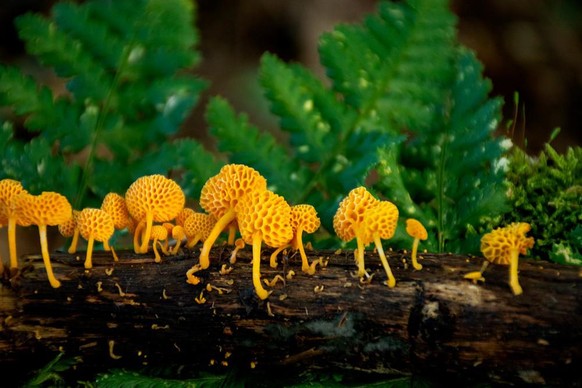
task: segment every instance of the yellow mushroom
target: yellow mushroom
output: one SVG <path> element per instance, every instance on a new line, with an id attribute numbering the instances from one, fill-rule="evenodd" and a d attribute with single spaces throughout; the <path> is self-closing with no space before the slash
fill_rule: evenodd
<path id="1" fill-rule="evenodd" d="M 417 270 L 422 270 L 422 265 L 418 263 L 417 258 L 417 253 L 418 245 L 420 240 L 427 240 L 428 236 L 427 232 L 424 226 L 418 220 L 410 218 L 406 220 L 406 231 L 410 236 L 414 238 L 413 243 L 411 257 L 413 267 Z"/>
<path id="2" fill-rule="evenodd" d="M 320 226 L 320 220 L 314 207 L 306 204 L 305 204 L 291 206 L 291 225 L 293 229 L 293 238 L 291 242 L 292 249 L 299 250 L 302 261 L 302 271 L 311 275 L 315 274 L 315 262 L 310 265 L 306 255 L 302 240 L 302 236 L 303 232 L 310 233 L 314 233 Z M 284 247 L 280 247 L 272 253 L 270 260 L 271 267 L 275 268 L 277 267 L 276 258 L 278 254 Z"/>
<path id="3" fill-rule="evenodd" d="M 204 242 L 208 237 L 212 231 L 217 220 L 211 215 L 203 213 L 195 212 L 184 221 L 184 229 L 187 239 L 187 243 L 186 247 L 190 249 L 192 248 L 200 241 Z"/>
<path id="4" fill-rule="evenodd" d="M 236 262 L 236 258 L 238 251 L 244 248 L 245 247 L 245 243 L 243 239 L 241 238 L 237 238 L 234 243 L 235 247 L 232 251 L 229 260 L 230 264 L 235 264 Z"/>
<path id="5" fill-rule="evenodd" d="M 21 193 L 27 193 L 20 182 L 10 179 L 2 179 L 0 182 L 0 219 L 2 224 L 7 225 L 8 229 L 8 237 L 10 261 L 10 268 L 18 268 L 16 240 L 16 228 L 17 224 L 21 226 L 28 226 L 19 219 L 11 202 L 12 198 Z"/>
<path id="6" fill-rule="evenodd" d="M 169 250 L 169 254 L 173 255 L 177 254 L 180 248 L 183 241 L 187 239 L 186 233 L 184 227 L 180 225 L 175 225 L 172 227 L 171 234 L 172 238 L 175 240 L 175 244 L 173 248 Z"/>
<path id="7" fill-rule="evenodd" d="M 140 253 L 147 253 L 153 222 L 165 222 L 173 220 L 180 212 L 184 208 L 185 200 L 184 192 L 176 182 L 159 174 L 140 177 L 132 183 L 125 194 L 125 201 L 130 215 L 141 223 L 145 220 L 144 231 L 142 236 L 139 225 L 136 229 L 136 233 L 140 233 L 141 243 L 134 249 Z"/>
<path id="8" fill-rule="evenodd" d="M 200 202 L 200 206 L 209 214 L 215 217 L 217 221 L 212 230 L 209 236 L 205 239 L 200 256 L 200 267 L 205 270 L 209 265 L 209 256 L 210 250 L 221 232 L 226 228 L 234 226 L 233 221 L 237 221 L 237 213 L 235 209 L 239 201 L 249 193 L 257 190 L 261 191 L 266 190 L 266 179 L 260 175 L 257 171 L 250 167 L 240 164 L 229 164 L 222 167 L 218 174 L 210 178 L 204 185 L 201 191 Z"/>
<path id="9" fill-rule="evenodd" d="M 161 244 L 162 241 L 166 241 L 168 237 L 168 232 L 166 227 L 162 225 L 152 225 L 151 237 L 155 258 L 155 263 L 161 263 L 161 257 L 157 249 L 157 244 Z"/>
<path id="10" fill-rule="evenodd" d="M 366 209 L 363 215 L 363 221 L 360 228 L 356 233 L 360 238 L 364 246 L 368 245 L 369 243 L 374 242 L 383 266 L 387 275 L 387 285 L 391 288 L 395 286 L 396 282 L 384 252 L 381 242 L 382 239 L 389 239 L 393 237 L 396 229 L 399 213 L 397 207 L 392 203 L 388 201 L 378 201 L 370 207 Z M 359 260 L 363 260 L 363 252 L 358 251 Z"/>
<path id="11" fill-rule="evenodd" d="M 522 223 L 516 222 L 504 227 L 498 228 L 484 235 L 481 240 L 481 250 L 486 260 L 484 262 L 480 271 L 468 273 L 463 277 L 475 281 L 484 279 L 482 275 L 490 262 L 495 264 L 506 265 L 510 265 L 510 272 L 509 283 L 514 295 L 520 295 L 523 291 L 518 280 L 518 262 L 519 254 L 526 254 L 528 249 L 532 248 L 534 244 L 534 237 L 526 237 L 526 233 L 530 231 L 531 227 L 528 223 Z"/>
<path id="12" fill-rule="evenodd" d="M 24 224 L 33 225 L 37 225 L 39 232 L 41 247 L 41 251 L 48 279 L 52 287 L 56 288 L 60 287 L 60 283 L 56 278 L 53 273 L 48 250 L 47 237 L 47 226 L 55 226 L 67 222 L 72 216 L 72 208 L 67 198 L 60 194 L 55 192 L 44 192 L 39 195 L 33 195 L 26 193 L 21 193 L 15 196 L 12 201 L 15 210 L 22 219 Z"/>
<path id="13" fill-rule="evenodd" d="M 93 267 L 92 262 L 92 255 L 95 240 L 101 242 L 105 245 L 114 233 L 114 223 L 109 213 L 103 210 L 95 208 L 85 208 L 80 211 L 77 217 L 77 227 L 81 236 L 87 241 L 87 246 L 86 257 L 84 265 L 85 269 L 90 269 Z"/>
<path id="14" fill-rule="evenodd" d="M 80 211 L 76 210 L 73 210 L 73 215 L 71 219 L 64 223 L 58 225 L 58 229 L 60 234 L 64 237 L 68 238 L 72 237 L 71 243 L 68 249 L 68 253 L 72 254 L 76 253 L 78 243 L 79 231 L 77 227 L 77 222 L 76 220 Z"/>
<path id="15" fill-rule="evenodd" d="M 197 212 L 193 209 L 188 207 L 184 207 L 178 214 L 175 219 L 175 224 L 183 227 L 186 220 L 189 216 L 190 216 Z"/>
<path id="16" fill-rule="evenodd" d="M 341 201 L 333 219 L 333 224 L 336 234 L 344 241 L 348 242 L 356 238 L 357 246 L 355 253 L 358 270 L 358 277 L 369 276 L 365 270 L 364 257 L 364 247 L 363 234 L 365 230 L 363 226 L 365 211 L 377 204 L 378 200 L 371 195 L 364 187 L 360 186 L 350 191 L 346 197 Z"/>
<path id="17" fill-rule="evenodd" d="M 261 249 L 262 242 L 271 247 L 276 248 L 287 245 L 293 237 L 293 230 L 291 226 L 291 208 L 284 199 L 284 198 L 268 190 L 256 190 L 249 193 L 241 198 L 236 206 L 237 218 L 240 232 L 245 243 L 252 245 L 253 254 L 252 265 L 252 275 L 254 288 L 256 293 L 260 299 L 266 299 L 270 293 L 263 288 L 260 278 L 261 276 L 260 271 Z"/>

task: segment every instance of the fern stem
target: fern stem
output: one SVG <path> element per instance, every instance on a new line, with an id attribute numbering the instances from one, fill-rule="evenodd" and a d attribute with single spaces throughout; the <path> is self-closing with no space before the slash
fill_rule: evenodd
<path id="1" fill-rule="evenodd" d="M 81 184 L 77 192 L 74 204 L 74 209 L 80 209 L 84 201 L 88 185 L 87 182 L 90 171 L 93 167 L 93 163 L 100 133 L 102 131 L 107 113 L 110 109 L 113 94 L 120 82 L 120 76 L 128 62 L 129 56 L 129 48 L 132 45 L 130 44 L 125 47 L 121 57 L 120 63 L 114 76 L 113 80 L 101 107 L 94 128 L 92 132 L 91 141 L 89 148 L 89 152 L 82 171 Z"/>

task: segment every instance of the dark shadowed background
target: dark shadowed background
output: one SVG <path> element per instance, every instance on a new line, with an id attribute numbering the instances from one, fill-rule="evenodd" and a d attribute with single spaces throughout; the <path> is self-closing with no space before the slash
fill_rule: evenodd
<path id="1" fill-rule="evenodd" d="M 512 119 L 517 109 L 513 102 L 513 94 L 518 91 L 520 99 L 516 129 L 512 136 L 515 143 L 523 147 L 527 138 L 527 152 L 536 155 L 555 127 L 561 127 L 562 131 L 552 144 L 559 151 L 564 151 L 569 145 L 582 145 L 582 130 L 579 125 L 582 114 L 579 103 L 582 98 L 582 3 L 577 0 L 475 0 L 471 1 L 453 0 L 450 5 L 458 17 L 459 40 L 465 45 L 476 51 L 478 58 L 484 63 L 486 76 L 492 80 L 495 94 L 504 97 L 504 120 Z M 365 14 L 375 11 L 377 0 L 198 0 L 197 27 L 201 36 L 200 50 L 204 58 L 195 73 L 211 82 L 201 101 L 184 125 L 180 136 L 194 136 L 209 146 L 213 143 L 206 135 L 206 125 L 203 117 L 207 97 L 218 94 L 226 97 L 238 111 L 249 113 L 252 122 L 262 128 L 273 129 L 278 124 L 268 113 L 268 108 L 256 81 L 256 73 L 262 52 L 270 51 L 286 61 L 298 61 L 323 76 L 317 53 L 318 38 L 321 33 L 332 29 L 335 24 L 342 22 L 359 22 Z M 14 17 L 28 11 L 48 13 L 55 0 L 4 0 L 0 10 L 0 62 L 27 67 L 30 72 L 38 71 L 35 62 L 26 56 L 12 24 Z M 54 83 L 50 72 L 44 72 L 47 84 Z M 63 86 L 55 83 L 55 88 Z"/>

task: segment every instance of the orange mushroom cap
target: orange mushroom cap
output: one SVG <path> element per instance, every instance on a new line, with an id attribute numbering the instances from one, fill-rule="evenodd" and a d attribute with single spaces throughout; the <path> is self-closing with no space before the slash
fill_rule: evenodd
<path id="1" fill-rule="evenodd" d="M 126 192 L 125 199 L 129 213 L 134 219 L 139 221 L 146 220 L 145 230 L 139 250 L 142 253 L 147 252 L 153 222 L 164 222 L 173 220 L 184 207 L 185 201 L 185 197 L 184 193 L 178 184 L 171 179 L 167 178 L 162 175 L 157 174 L 142 177 L 133 182 Z"/>
<path id="2" fill-rule="evenodd" d="M 511 223 L 509 226 L 498 228 L 484 235 L 481 240 L 481 251 L 486 259 L 494 264 L 509 265 L 511 257 L 511 249 L 517 249 L 522 254 L 526 253 L 528 249 L 533 247 L 534 243 L 534 238 L 524 236 L 532 227 L 527 223 Z"/>
<path id="3" fill-rule="evenodd" d="M 64 237 L 71 237 L 74 235 L 75 231 L 77 228 L 76 223 L 76 219 L 81 211 L 75 210 L 73 210 L 73 215 L 70 219 L 65 222 L 58 225 L 58 229 L 60 234 Z"/>
<path id="4" fill-rule="evenodd" d="M 365 245 L 373 242 L 376 236 L 382 239 L 388 239 L 392 238 L 395 232 L 399 214 L 398 208 L 391 201 L 377 201 L 374 205 L 366 209 L 364 213 L 364 218 L 362 223 L 363 231 L 362 238 Z"/>
<path id="5" fill-rule="evenodd" d="M 213 215 L 216 219 L 220 219 L 229 209 L 234 209 L 240 199 L 250 192 L 257 190 L 261 191 L 266 190 L 267 186 L 266 179 L 258 172 L 254 169 L 245 165 L 239 164 L 229 164 L 222 167 L 218 174 L 210 178 L 204 185 L 201 191 L 200 200 L 200 206 L 208 213 Z"/>
<path id="6" fill-rule="evenodd" d="M 406 220 L 406 232 L 412 237 L 417 238 L 420 240 L 425 240 L 428 238 L 428 234 L 424 226 L 418 220 L 410 218 Z"/>
<path id="7" fill-rule="evenodd" d="M 333 225 L 336 233 L 343 241 L 350 241 L 356 237 L 356 232 L 360 227 L 364 219 L 364 214 L 366 210 L 378 203 L 378 200 L 371 195 L 366 189 L 365 187 L 359 187 L 350 191 L 348 195 L 341 201 L 333 219 Z"/>
<path id="8" fill-rule="evenodd" d="M 305 232 L 308 233 L 313 233 L 318 230 L 321 224 L 320 219 L 317 214 L 316 209 L 312 205 L 304 204 L 297 205 L 291 206 L 291 225 L 295 232 L 299 227 Z"/>
<path id="9" fill-rule="evenodd" d="M 193 209 L 188 207 L 184 207 L 179 213 L 176 217 L 175 220 L 176 225 L 179 225 L 183 227 L 185 222 L 188 217 L 192 215 L 197 212 Z"/>
<path id="10" fill-rule="evenodd" d="M 37 196 L 26 193 L 21 193 L 13 197 L 12 203 L 16 212 L 25 224 L 38 226 L 41 245 L 41 250 L 44 263 L 48 278 L 51 286 L 55 288 L 60 287 L 60 283 L 55 277 L 52 270 L 48 248 L 46 230 L 47 226 L 52 226 L 61 224 L 66 222 L 72 218 L 72 207 L 67 198 L 60 194 L 55 192 L 44 192 Z"/>
<path id="11" fill-rule="evenodd" d="M 77 227 L 81 236 L 88 242 L 86 255 L 85 266 L 86 270 L 92 268 L 92 254 L 94 241 L 98 241 L 107 244 L 115 230 L 114 223 L 112 218 L 109 213 L 101 209 L 93 208 L 86 208 L 80 211 L 76 219 Z"/>
<path id="12" fill-rule="evenodd" d="M 198 212 L 194 212 L 185 220 L 184 225 L 184 230 L 189 241 L 188 245 L 190 248 L 195 245 L 199 241 L 204 241 L 207 239 L 216 223 L 216 219 L 211 215 L 203 213 Z"/>
<path id="13" fill-rule="evenodd" d="M 114 224 L 114 229 L 121 230 L 127 228 L 130 224 L 130 215 L 124 197 L 114 192 L 109 192 L 104 198 L 101 205 L 101 209 L 108 213 L 111 217 Z"/>

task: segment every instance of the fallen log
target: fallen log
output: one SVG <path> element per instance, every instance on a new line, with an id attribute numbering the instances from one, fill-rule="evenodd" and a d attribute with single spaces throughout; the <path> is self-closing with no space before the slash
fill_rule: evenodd
<path id="1" fill-rule="evenodd" d="M 27 256 L 22 270 L 15 277 L 3 279 L 0 318 L 0 366 L 5 384 L 16 385 L 31 375 L 16 375 L 16 368 L 38 369 L 61 352 L 82 360 L 75 370 L 74 381 L 114 368 L 135 368 L 179 365 L 181 376 L 203 371 L 221 373 L 230 369 L 274 376 L 312 370 L 381 376 L 416 375 L 447 382 L 542 383 L 553 385 L 581 385 L 582 326 L 582 278 L 578 268 L 531 260 L 520 261 L 520 280 L 525 293 L 514 297 L 507 283 L 508 267 L 489 266 L 484 285 L 464 280 L 462 274 L 479 269 L 482 258 L 445 254 L 422 254 L 422 271 L 408 267 L 409 256 L 402 252 L 386 252 L 398 283 L 392 290 L 382 284 L 386 277 L 375 253 L 367 252 L 366 263 L 374 277 L 366 285 L 354 276 L 353 252 L 308 251 L 310 261 L 321 258 L 326 265 L 311 276 L 301 273 L 298 255 L 283 256 L 277 269 L 271 269 L 266 261 L 262 266 L 262 279 L 272 279 L 279 274 L 284 280 L 269 288 L 274 292 L 263 302 L 253 294 L 249 249 L 241 250 L 230 274 L 219 274 L 221 267 L 229 262 L 230 247 L 214 248 L 211 268 L 199 273 L 203 281 L 197 286 L 186 283 L 185 272 L 198 261 L 198 252 L 188 251 L 154 264 L 152 255 L 137 255 L 127 251 L 117 252 L 121 260 L 114 262 L 108 252 L 94 252 L 92 270 L 83 269 L 84 255 L 52 254 L 53 269 L 63 285 L 56 290 L 49 286 L 40 256 Z M 291 269 L 297 273 L 290 280 L 286 278 Z M 271 251 L 263 249 L 263 257 L 267 260 Z"/>

